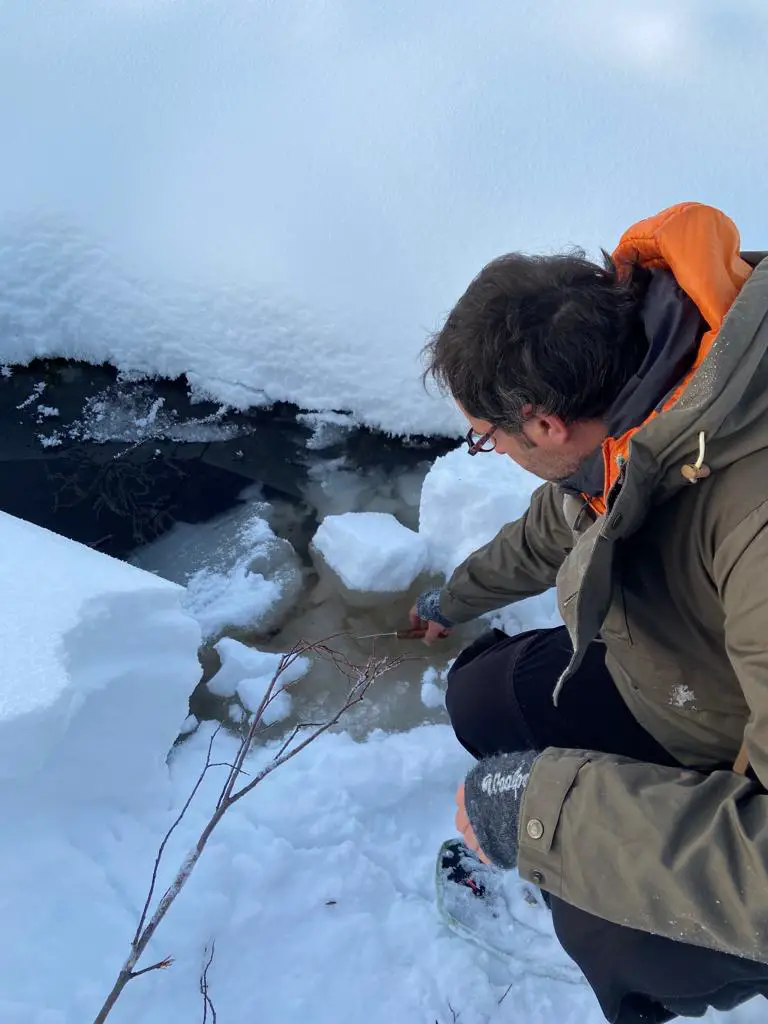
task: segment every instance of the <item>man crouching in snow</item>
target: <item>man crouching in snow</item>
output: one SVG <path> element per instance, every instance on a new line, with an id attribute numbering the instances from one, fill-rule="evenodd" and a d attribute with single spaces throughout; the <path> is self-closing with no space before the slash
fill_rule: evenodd
<path id="1" fill-rule="evenodd" d="M 459 792 L 458 824 L 468 845 L 499 867 L 514 868 L 549 895 L 557 936 L 588 978 L 610 1022 L 648 1024 L 736 1005 L 757 993 L 768 994 L 768 290 L 768 254 L 740 254 L 738 229 L 721 211 L 687 202 L 629 228 L 604 268 L 576 255 L 532 258 L 514 253 L 491 262 L 471 284 L 427 348 L 429 373 L 454 397 L 469 424 L 469 455 L 490 451 L 508 457 L 547 482 L 533 494 L 528 511 L 460 565 L 442 590 L 424 593 L 410 617 L 428 625 L 428 641 L 445 634 L 454 625 L 556 586 L 564 627 L 513 636 L 493 630 L 461 653 L 450 673 L 446 704 L 459 741 L 479 760 Z"/>

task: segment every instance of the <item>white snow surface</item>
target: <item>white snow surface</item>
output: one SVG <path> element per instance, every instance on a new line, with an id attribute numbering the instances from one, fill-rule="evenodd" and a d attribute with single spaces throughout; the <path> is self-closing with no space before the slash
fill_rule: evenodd
<path id="1" fill-rule="evenodd" d="M 543 482 L 518 466 L 508 457 L 491 452 L 469 457 L 464 445 L 436 459 L 426 478 L 422 489 L 419 520 L 419 533 L 428 546 L 428 568 L 448 578 L 456 567 L 470 554 L 491 540 L 503 526 L 519 518 L 526 511 L 532 492 Z M 490 624 L 511 634 L 526 629 L 561 625 L 554 590 L 499 610 L 488 617 Z"/>
<path id="2" fill-rule="evenodd" d="M 25 778 L 27 784 L 73 801 L 82 793 L 108 798 L 121 806 L 140 800 L 157 781 L 164 757 L 186 713 L 186 700 L 200 673 L 195 652 L 200 639 L 200 628 L 182 611 L 182 588 L 43 529 L 0 512 L 0 647 L 4 656 L 4 669 L 0 683 L 0 779 Z"/>
<path id="3" fill-rule="evenodd" d="M 156 934 L 142 964 L 173 954 L 174 966 L 131 982 L 112 1013 L 115 1024 L 183 1024 L 203 1018 L 199 979 L 212 940 L 217 945 L 207 981 L 220 1021 L 261 1020 L 278 1024 L 370 1024 L 451 1022 L 452 1007 L 465 1024 L 604 1024 L 602 1015 L 588 987 L 548 977 L 549 964 L 561 961 L 547 911 L 520 904 L 520 948 L 527 955 L 533 942 L 542 959 L 537 967 L 494 959 L 446 931 L 434 908 L 434 861 L 440 841 L 453 833 L 453 790 L 470 763 L 447 726 L 425 726 L 403 734 L 376 734 L 360 745 L 344 734 L 328 735 L 264 781 L 226 816 L 183 892 Z M 5 980 L 0 1005 L 2 1024 L 80 1024 L 93 1018 L 123 960 L 145 892 L 159 838 L 176 811 L 161 814 L 81 813 L 15 828 L 14 841 L 0 847 L 4 883 L 2 929 Z M 170 842 L 161 887 L 198 836 L 212 809 L 224 768 L 210 771 L 188 814 Z M 177 751 L 172 762 L 173 808 L 180 807 L 200 770 L 211 729 L 206 724 Z M 728 1015 L 709 1013 L 706 1022 L 762 1024 L 762 1000 Z M 33 875 L 41 881 L 36 901 L 21 903 L 16 886 Z M 219 734 L 213 759 L 227 762 L 235 755 L 232 739 Z M 273 745 L 246 763 L 251 772 L 277 749 Z"/>
<path id="4" fill-rule="evenodd" d="M 193 400 L 214 400 L 224 408 L 244 410 L 286 400 L 310 411 L 349 410 L 353 421 L 395 433 L 459 434 L 462 420 L 451 401 L 422 389 L 420 351 L 426 334 L 411 330 L 408 346 L 358 344 L 365 332 L 340 310 L 328 315 L 319 304 L 309 311 L 295 295 L 281 298 L 279 289 L 247 285 L 182 284 L 163 277 L 149 278 L 125 269 L 113 255 L 72 226 L 35 215 L 18 225 L 0 220 L 0 277 L 5 282 L 0 301 L 3 360 L 10 364 L 27 364 L 36 358 L 57 357 L 114 365 L 128 379 L 187 376 Z M 223 439 L 237 431 L 212 417 L 179 424 L 161 408 L 143 403 L 136 418 L 127 404 L 108 396 L 93 401 L 69 436 L 129 441 L 158 436 L 186 441 Z M 332 421 L 326 420 L 314 443 L 317 448 L 332 442 Z"/>
<path id="5" fill-rule="evenodd" d="M 428 667 L 422 675 L 421 686 L 421 699 L 424 706 L 432 709 L 444 706 L 447 675 L 448 670 L 453 662 L 451 661 L 441 673 L 433 666 Z"/>
<path id="6" fill-rule="evenodd" d="M 282 1024 L 390 1024 L 445 1024 L 602 1024 L 602 1015 L 587 986 L 555 977 L 561 957 L 546 910 L 521 904 L 515 916 L 521 959 L 497 960 L 447 931 L 434 908 L 434 860 L 441 841 L 453 833 L 453 795 L 470 762 L 448 727 L 432 725 L 356 743 L 345 733 L 327 734 L 269 776 L 226 815 L 177 901 L 161 924 L 138 968 L 172 954 L 173 966 L 130 982 L 109 1018 L 117 1024 L 183 1024 L 203 1018 L 199 978 L 215 941 L 215 954 L 208 973 L 209 993 L 220 1021 L 260 1020 Z M 181 610 L 179 587 L 4 515 L 0 518 L 1 624 L 6 668 L 0 688 L 0 735 L 6 776 L 0 783 L 0 951 L 3 967 L 0 1019 L 5 1024 L 77 1024 L 94 1019 L 126 955 L 146 894 L 158 846 L 199 777 L 214 727 L 185 717 L 188 695 L 197 677 L 198 626 Z M 214 740 L 212 767 L 170 841 L 158 875 L 158 893 L 162 893 L 209 820 L 236 740 L 221 731 Z M 268 656 L 227 639 L 220 641 L 222 691 L 252 704 L 266 678 Z M 707 1022 L 758 1024 L 764 1015 L 762 1000 L 728 1015 L 709 1013 Z M 257 750 L 244 766 L 251 775 L 281 749 L 275 743 Z M 178 729 L 190 734 L 164 764 L 171 740 Z M 11 764 L 7 745 L 20 756 Z"/>
<path id="7" fill-rule="evenodd" d="M 404 526 L 391 514 L 376 512 L 361 512 L 327 516 L 320 525 L 312 542 L 327 564 L 341 579 L 349 589 L 372 592 L 398 592 L 407 590 L 425 566 L 427 552 L 423 539 L 415 532 Z"/>
<path id="8" fill-rule="evenodd" d="M 221 667 L 207 684 L 210 692 L 223 698 L 231 698 L 237 695 L 247 711 L 255 713 L 259 707 L 267 689 L 281 664 L 282 655 L 260 651 L 229 637 L 224 637 L 214 646 L 221 659 Z M 268 725 L 283 719 L 291 712 L 291 696 L 284 688 L 294 683 L 306 673 L 311 663 L 306 657 L 296 657 L 286 664 L 280 676 L 280 680 L 264 712 L 264 722 Z"/>
<path id="9" fill-rule="evenodd" d="M 292 607 L 302 587 L 303 575 L 298 557 L 288 541 L 275 535 L 264 516 L 268 507 L 262 502 L 243 502 L 215 519 L 196 526 L 181 522 L 150 545 L 135 553 L 133 559 L 136 564 L 186 586 L 183 600 L 185 609 L 198 621 L 206 639 L 220 635 L 228 628 L 248 628 L 265 632 L 275 627 Z"/>
<path id="10" fill-rule="evenodd" d="M 565 4 L 399 2 L 394 4 L 276 3 L 145 0 L 39 0 L 0 3 L 0 93 L 5 97 L 0 178 L 0 328 L 5 362 L 47 354 L 85 358 L 151 373 L 188 373 L 195 387 L 235 406 L 287 398 L 307 409 L 341 410 L 393 432 L 455 430 L 459 421 L 450 404 L 426 397 L 418 382 L 418 348 L 485 262 L 504 251 L 557 251 L 574 244 L 611 247 L 627 225 L 681 199 L 698 198 L 722 205 L 743 228 L 745 248 L 758 248 L 768 234 L 768 208 L 762 191 L 743 170 L 765 155 L 762 105 L 740 101 L 739 81 L 751 81 L 756 96 L 765 93 L 767 67 L 762 50 L 768 14 L 763 0 L 625 4 L 602 0 Z M 713 129 L 725 159 L 701 160 L 700 143 Z M 654 154 L 642 173 L 637 173 L 639 154 Z"/>

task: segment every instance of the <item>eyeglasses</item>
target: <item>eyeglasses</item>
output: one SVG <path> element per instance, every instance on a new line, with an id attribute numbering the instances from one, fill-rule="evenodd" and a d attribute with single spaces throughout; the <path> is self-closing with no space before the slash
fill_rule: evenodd
<path id="1" fill-rule="evenodd" d="M 473 456 L 481 452 L 489 452 L 495 450 L 496 444 L 495 435 L 497 428 L 493 427 L 491 430 L 483 434 L 479 434 L 470 428 L 466 435 L 465 439 L 468 446 L 468 454 Z"/>

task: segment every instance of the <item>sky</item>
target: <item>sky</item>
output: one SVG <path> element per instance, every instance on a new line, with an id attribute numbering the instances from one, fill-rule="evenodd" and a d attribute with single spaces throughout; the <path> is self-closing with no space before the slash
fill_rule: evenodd
<path id="1" fill-rule="evenodd" d="M 448 0 L 298 0 L 294 2 L 174 0 L 0 0 L 0 243 L 7 247 L 46 217 L 71 225 L 152 286 L 167 280 L 205 287 L 250 289 L 332 323 L 346 348 L 361 352 L 396 346 L 408 365 L 483 263 L 506 250 L 555 251 L 574 245 L 612 248 L 624 227 L 677 201 L 697 200 L 719 206 L 738 222 L 746 248 L 768 247 L 768 201 L 765 188 L 768 7 L 762 0 L 680 0 L 629 5 L 601 0 L 476 0 L 471 4 Z"/>

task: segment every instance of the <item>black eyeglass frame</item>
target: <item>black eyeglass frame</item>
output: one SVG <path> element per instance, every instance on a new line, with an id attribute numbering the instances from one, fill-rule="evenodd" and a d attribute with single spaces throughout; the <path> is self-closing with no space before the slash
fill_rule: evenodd
<path id="1" fill-rule="evenodd" d="M 477 437 L 476 433 L 471 427 L 464 438 L 468 446 L 468 455 L 473 456 L 479 453 L 485 453 L 495 450 L 496 444 L 494 437 L 497 428 L 494 426 L 491 430 Z"/>

